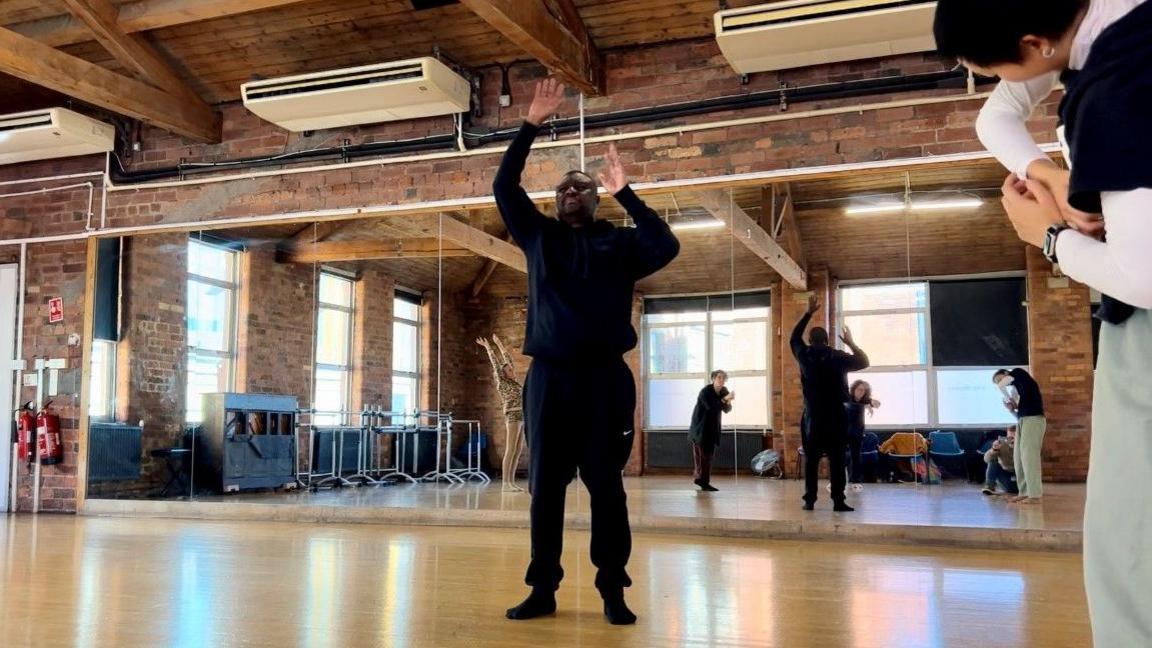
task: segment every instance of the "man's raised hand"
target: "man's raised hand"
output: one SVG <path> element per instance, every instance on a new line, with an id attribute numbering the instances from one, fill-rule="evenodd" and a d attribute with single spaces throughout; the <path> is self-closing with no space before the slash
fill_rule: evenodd
<path id="1" fill-rule="evenodd" d="M 605 158 L 605 169 L 598 174 L 600 183 L 610 194 L 614 195 L 624 188 L 628 183 L 622 162 L 617 150 L 615 144 L 611 144 Z"/>
<path id="2" fill-rule="evenodd" d="M 550 77 L 537 83 L 534 97 L 529 109 L 526 121 L 536 126 L 540 126 L 549 118 L 555 114 L 564 101 L 566 88 L 562 82 Z"/>

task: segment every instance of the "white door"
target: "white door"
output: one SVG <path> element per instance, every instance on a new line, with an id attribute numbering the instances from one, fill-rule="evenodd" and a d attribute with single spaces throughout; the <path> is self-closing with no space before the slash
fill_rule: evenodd
<path id="1" fill-rule="evenodd" d="M 0 265 L 0 412 L 5 413 L 0 419 L 0 467 L 0 511 L 8 511 L 10 489 L 9 485 L 13 448 L 10 435 L 12 428 L 15 373 L 11 369 L 15 354 L 16 313 L 18 284 L 18 276 L 17 265 Z"/>

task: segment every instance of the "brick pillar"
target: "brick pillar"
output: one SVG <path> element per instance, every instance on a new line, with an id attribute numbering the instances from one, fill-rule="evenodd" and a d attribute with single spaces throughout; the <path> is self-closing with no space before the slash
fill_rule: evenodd
<path id="1" fill-rule="evenodd" d="M 1045 402 L 1048 424 L 1043 451 L 1045 479 L 1051 481 L 1083 481 L 1087 476 L 1093 384 L 1091 310 L 1089 289 L 1064 277 L 1054 277 L 1051 265 L 1037 249 L 1030 247 L 1027 254 L 1028 283 L 1029 353 L 1032 373 L 1040 385 Z"/>
<path id="2" fill-rule="evenodd" d="M 181 446 L 183 442 L 187 371 L 186 292 L 188 236 L 182 233 L 139 236 L 126 239 L 123 275 L 122 339 L 118 349 L 119 365 L 125 372 L 117 406 L 119 419 L 131 423 L 144 420 L 142 477 L 138 484 L 142 488 L 159 487 L 167 475 L 163 460 L 152 459 L 149 454 L 152 449 Z"/>
<path id="3" fill-rule="evenodd" d="M 829 288 L 831 282 L 827 269 L 810 271 L 808 281 L 809 292 L 801 292 L 782 281 L 775 295 L 774 309 L 777 325 L 774 356 L 777 365 L 773 377 L 773 405 L 774 447 L 780 452 L 786 475 L 793 478 L 800 477 L 792 471 L 797 451 L 801 444 L 800 427 L 803 405 L 799 369 L 792 355 L 789 344 L 792 329 L 806 311 L 809 293 L 815 292 L 823 306 L 814 316 L 811 326 L 822 326 L 831 330 L 829 315 L 832 309 L 832 292 Z"/>

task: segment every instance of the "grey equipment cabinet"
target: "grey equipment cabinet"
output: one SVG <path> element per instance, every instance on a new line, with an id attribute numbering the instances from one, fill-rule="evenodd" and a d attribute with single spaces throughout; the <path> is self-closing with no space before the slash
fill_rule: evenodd
<path id="1" fill-rule="evenodd" d="M 264 394 L 215 393 L 203 395 L 204 420 L 200 430 L 199 456 L 197 463 L 197 482 L 223 493 L 262 488 L 294 487 L 296 483 L 296 461 L 297 455 L 295 431 L 298 402 L 294 396 Z"/>

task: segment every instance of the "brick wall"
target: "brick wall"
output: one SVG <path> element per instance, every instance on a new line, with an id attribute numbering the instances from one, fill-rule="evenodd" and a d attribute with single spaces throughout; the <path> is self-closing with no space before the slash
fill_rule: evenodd
<path id="1" fill-rule="evenodd" d="M 29 245 L 27 252 L 23 350 L 27 374 L 32 372 L 35 359 L 65 358 L 70 372 L 82 367 L 81 347 L 68 344 L 69 335 L 81 335 L 83 331 L 86 245 L 83 241 Z M 41 510 L 70 512 L 75 508 L 80 402 L 78 393 L 43 397 L 53 401 L 52 410 L 61 417 L 63 460 L 60 464 L 42 467 L 40 488 Z M 32 510 L 34 480 L 27 463 L 21 463 L 14 468 L 17 487 L 16 510 Z M 65 318 L 63 322 L 54 324 L 48 323 L 48 300 L 54 297 L 62 297 Z M 36 400 L 36 388 L 22 387 L 21 401 Z"/>
<path id="2" fill-rule="evenodd" d="M 145 493 L 163 486 L 165 475 L 164 460 L 151 458 L 150 451 L 162 448 L 183 447 L 187 375 L 187 257 L 188 239 L 187 234 L 159 234 L 125 239 L 122 273 L 123 291 L 121 340 L 118 346 L 118 378 L 117 419 L 132 423 L 144 421 L 142 477 L 134 484 L 109 483 L 97 485 L 92 492 L 93 497 L 108 493 Z"/>
<path id="3" fill-rule="evenodd" d="M 1048 424 L 1043 450 L 1045 480 L 1053 481 L 1083 481 L 1087 475 L 1089 449 L 1093 380 L 1090 297 L 1088 289 L 1066 278 L 1053 276 L 1052 266 L 1035 247 L 1028 250 L 1029 351 L 1032 372 L 1040 386 L 1044 397 Z"/>

